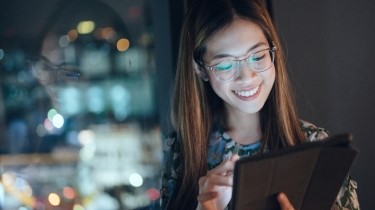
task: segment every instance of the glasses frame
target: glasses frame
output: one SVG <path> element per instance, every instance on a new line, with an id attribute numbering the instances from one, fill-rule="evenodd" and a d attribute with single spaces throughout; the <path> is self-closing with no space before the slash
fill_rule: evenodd
<path id="1" fill-rule="evenodd" d="M 55 65 L 50 61 L 46 58 L 42 56 L 41 55 L 38 59 L 34 59 L 30 61 L 29 62 L 30 67 L 33 74 L 39 81 L 46 85 L 59 85 L 62 83 L 66 83 L 64 79 L 69 77 L 72 82 L 77 84 L 81 75 L 78 71 L 75 70 L 75 68 L 67 65 Z"/>
<path id="2" fill-rule="evenodd" d="M 247 65 L 249 63 L 248 60 L 255 54 L 264 51 L 269 51 L 271 56 L 271 65 L 268 67 L 264 69 L 258 70 L 256 69 L 252 69 L 254 72 L 259 73 L 263 72 L 269 69 L 273 66 L 275 57 L 275 52 L 277 48 L 275 47 L 271 47 L 269 48 L 263 49 L 255 52 L 251 54 L 247 57 L 243 59 L 237 60 L 231 60 L 223 61 L 213 65 L 209 66 L 205 66 L 205 68 L 211 71 L 215 77 L 219 82 L 229 82 L 234 80 L 238 78 L 241 67 L 241 62 L 243 61 L 247 61 Z M 236 68 L 232 71 L 236 71 L 233 77 L 233 78 L 226 80 L 219 79 L 215 73 L 214 68 L 216 66 L 225 62 L 227 62 L 230 61 L 237 62 L 238 64 L 238 68 Z"/>

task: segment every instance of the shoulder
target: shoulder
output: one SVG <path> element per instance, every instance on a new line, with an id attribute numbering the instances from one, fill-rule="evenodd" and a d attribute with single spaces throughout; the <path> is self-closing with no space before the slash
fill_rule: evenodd
<path id="1" fill-rule="evenodd" d="M 313 141 L 322 140 L 328 137 L 329 136 L 329 132 L 325 129 L 321 127 L 319 127 L 311 123 L 306 121 L 300 120 L 302 130 L 305 135 L 306 139 L 306 141 Z"/>

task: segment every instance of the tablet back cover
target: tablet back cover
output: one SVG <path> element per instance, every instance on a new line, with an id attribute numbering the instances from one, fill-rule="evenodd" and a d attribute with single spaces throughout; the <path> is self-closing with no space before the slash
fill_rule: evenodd
<path id="1" fill-rule="evenodd" d="M 330 209 L 348 172 L 358 151 L 350 147 L 351 135 L 347 134 L 334 136 L 322 141 L 315 142 L 311 142 L 296 146 L 266 153 L 262 155 L 244 158 L 236 162 L 234 177 L 234 182 L 232 198 L 232 209 L 239 210 L 272 210 L 279 209 L 279 205 L 276 199 L 278 192 L 285 192 L 295 208 L 303 210 Z"/>

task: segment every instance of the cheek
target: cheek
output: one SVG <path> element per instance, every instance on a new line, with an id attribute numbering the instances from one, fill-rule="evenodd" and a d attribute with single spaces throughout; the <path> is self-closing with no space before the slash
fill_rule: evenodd
<path id="1" fill-rule="evenodd" d="M 272 87 L 274 85 L 276 77 L 276 73 L 275 68 L 272 68 L 265 72 L 266 73 L 263 77 L 265 78 L 263 78 L 266 83 L 270 86 Z"/>
<path id="2" fill-rule="evenodd" d="M 211 84 L 212 86 L 212 82 L 216 82 L 217 81 L 215 77 L 212 72 L 213 71 L 207 70 L 206 69 L 206 73 L 208 77 Z"/>
<path id="3" fill-rule="evenodd" d="M 212 88 L 217 95 L 222 98 L 223 95 L 225 95 L 225 93 L 228 89 L 229 88 L 227 84 L 226 83 L 222 83 L 218 81 L 213 77 L 210 77 L 209 83 L 210 82 Z"/>

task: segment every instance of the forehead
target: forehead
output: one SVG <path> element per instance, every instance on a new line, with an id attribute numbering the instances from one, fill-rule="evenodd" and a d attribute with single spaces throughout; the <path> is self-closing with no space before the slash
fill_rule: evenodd
<path id="1" fill-rule="evenodd" d="M 232 56 L 241 56 L 247 53 L 249 49 L 255 45 L 261 43 L 267 43 L 267 40 L 260 26 L 252 21 L 236 18 L 231 24 L 217 32 L 213 36 L 209 38 L 206 44 L 206 51 L 205 58 L 209 59 L 219 54 L 226 54 Z"/>

